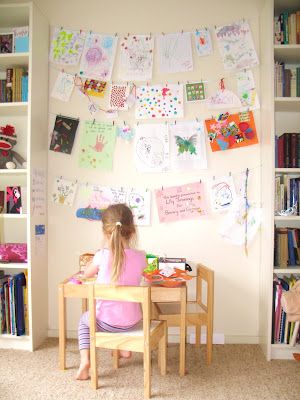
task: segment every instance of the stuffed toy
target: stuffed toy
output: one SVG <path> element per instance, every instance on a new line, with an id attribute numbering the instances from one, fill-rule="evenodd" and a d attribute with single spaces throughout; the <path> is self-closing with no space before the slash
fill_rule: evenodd
<path id="1" fill-rule="evenodd" d="M 17 142 L 17 137 L 15 133 L 15 128 L 9 124 L 4 127 L 0 127 L 0 169 L 15 169 L 17 166 L 22 167 L 26 167 L 26 162 L 24 158 L 20 154 L 13 150 L 13 149 Z"/>

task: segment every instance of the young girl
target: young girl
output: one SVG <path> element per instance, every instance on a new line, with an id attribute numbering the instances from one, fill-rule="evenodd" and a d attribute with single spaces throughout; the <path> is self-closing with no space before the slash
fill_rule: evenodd
<path id="1" fill-rule="evenodd" d="M 146 266 L 146 257 L 145 253 L 131 248 L 130 247 L 136 237 L 136 231 L 131 210 L 124 204 L 116 204 L 108 207 L 104 212 L 102 216 L 103 230 L 104 236 L 108 243 L 108 247 L 98 251 L 95 255 L 92 262 L 86 269 L 84 273 L 85 277 L 91 277 L 97 274 L 97 278 L 96 283 L 103 284 L 129 285 L 136 286 L 140 284 L 143 270 Z M 139 303 L 115 301 L 104 301 L 98 300 L 96 306 L 97 331 L 102 331 L 117 332 L 131 329 L 141 320 L 142 315 Z M 81 359 L 80 365 L 75 379 L 83 380 L 88 379 L 89 375 L 90 359 L 90 353 L 89 349 L 90 343 L 89 318 L 89 312 L 85 312 L 81 317 L 78 330 L 79 347 Z M 119 357 L 129 358 L 132 352 L 126 351 L 119 351 Z"/>

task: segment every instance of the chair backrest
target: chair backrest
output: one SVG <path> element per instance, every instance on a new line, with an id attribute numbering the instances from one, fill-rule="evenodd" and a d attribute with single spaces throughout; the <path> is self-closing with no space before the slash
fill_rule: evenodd
<path id="1" fill-rule="evenodd" d="M 213 312 L 214 290 L 214 271 L 201 264 L 197 264 L 197 289 L 196 291 L 197 295 L 196 300 L 203 310 L 211 316 Z M 203 282 L 205 282 L 207 287 L 206 288 L 206 296 L 203 296 Z M 204 304 L 203 297 L 205 297 L 205 302 Z"/>
<path id="2" fill-rule="evenodd" d="M 141 303 L 142 307 L 143 317 L 143 328 L 145 340 L 149 339 L 150 331 L 150 287 L 140 286 L 120 286 L 106 285 L 94 284 L 89 286 L 89 308 L 91 313 L 95 314 L 95 300 L 98 299 L 102 300 L 119 301 L 125 301 L 132 302 Z M 91 326 L 91 330 L 96 331 L 96 325 Z"/>

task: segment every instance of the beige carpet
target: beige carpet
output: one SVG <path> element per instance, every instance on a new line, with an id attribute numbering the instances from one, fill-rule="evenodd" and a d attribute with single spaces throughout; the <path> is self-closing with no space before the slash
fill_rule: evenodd
<path id="1" fill-rule="evenodd" d="M 168 351 L 168 374 L 164 377 L 160 376 L 158 371 L 155 352 L 153 356 L 152 395 L 153 399 L 228 400 L 300 400 L 300 362 L 292 361 L 266 361 L 259 347 L 255 345 L 215 345 L 213 352 L 213 364 L 209 367 L 205 366 L 204 347 L 197 352 L 193 345 L 187 345 L 187 375 L 181 379 L 178 374 L 178 345 L 170 345 Z M 49 399 L 86 400 L 98 399 L 109 400 L 130 400 L 143 399 L 143 379 L 142 358 L 141 354 L 134 354 L 132 360 L 122 360 L 120 369 L 115 372 L 111 366 L 111 356 L 109 351 L 100 351 L 98 358 L 101 363 L 99 380 L 101 387 L 96 391 L 90 388 L 90 381 L 75 381 L 74 377 L 79 361 L 76 339 L 68 341 L 67 371 L 58 371 L 58 341 L 54 339 L 49 339 L 42 348 L 32 353 L 23 351 L 11 350 L 0 350 L 0 399 L 7 400 L 33 400 L 38 399 L 45 400 Z"/>

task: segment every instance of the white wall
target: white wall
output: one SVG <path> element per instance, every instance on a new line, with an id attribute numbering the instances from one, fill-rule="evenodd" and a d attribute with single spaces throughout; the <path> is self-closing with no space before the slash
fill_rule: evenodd
<path id="1" fill-rule="evenodd" d="M 163 224 L 159 224 L 154 196 L 152 196 L 152 226 L 139 228 L 139 246 L 148 252 L 177 257 L 186 257 L 193 265 L 199 261 L 215 269 L 215 309 L 214 332 L 224 334 L 227 342 L 258 342 L 258 318 L 260 239 L 258 234 L 249 246 L 249 256 L 245 255 L 244 248 L 228 244 L 219 235 L 217 231 L 223 216 L 210 214 L 198 221 L 194 220 Z M 214 26 L 232 22 L 243 17 L 249 21 L 257 51 L 259 52 L 259 0 L 253 1 L 236 0 L 218 1 L 190 0 L 186 1 L 162 0 L 145 1 L 141 0 L 113 1 L 88 0 L 84 1 L 36 0 L 36 3 L 47 16 L 51 26 L 61 26 L 106 33 L 150 33 L 191 31 L 199 27 L 207 26 L 213 30 Z M 117 140 L 113 172 L 92 171 L 78 168 L 78 161 L 80 129 L 70 156 L 52 152 L 48 152 L 49 176 L 49 192 L 51 193 L 53 179 L 58 176 L 101 185 L 156 188 L 188 183 L 201 180 L 205 183 L 214 176 L 227 174 L 231 171 L 236 182 L 241 178 L 240 172 L 250 167 L 249 190 L 250 201 L 260 202 L 260 167 L 261 161 L 260 144 L 230 151 L 212 153 L 207 141 L 208 170 L 184 173 L 142 174 L 136 173 L 133 161 L 133 145 Z M 49 334 L 57 334 L 58 318 L 57 287 L 60 281 L 78 269 L 78 254 L 88 251 L 95 251 L 101 244 L 101 224 L 75 218 L 75 209 L 52 204 L 49 196 Z M 208 81 L 208 94 L 212 94 L 218 87 L 219 78 L 225 77 L 225 86 L 236 91 L 234 76 L 225 72 L 219 55 L 214 35 L 214 55 L 200 59 L 194 52 L 194 71 L 190 73 L 170 74 L 159 74 L 155 57 L 153 82 L 185 82 L 201 78 Z M 53 126 L 56 113 L 79 117 L 82 121 L 89 118 L 86 99 L 74 93 L 70 103 L 65 103 L 49 98 L 49 135 Z M 210 117 L 212 113 L 201 104 L 185 105 L 185 119 Z M 77 301 L 70 301 L 68 331 L 76 330 L 80 312 Z M 51 91 L 59 70 L 50 66 L 49 88 Z M 121 120 L 134 124 L 133 111 L 119 114 Z M 255 111 L 255 117 L 259 138 L 262 134 L 260 128 L 260 111 Z M 258 67 L 253 70 L 258 91 L 260 87 Z M 113 80 L 118 81 L 118 56 L 113 73 Z M 103 113 L 97 116 L 97 120 L 107 120 Z M 77 72 L 77 68 L 64 68 L 70 72 Z"/>

